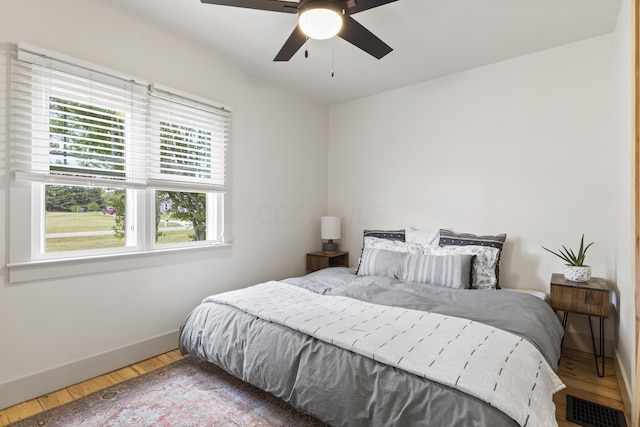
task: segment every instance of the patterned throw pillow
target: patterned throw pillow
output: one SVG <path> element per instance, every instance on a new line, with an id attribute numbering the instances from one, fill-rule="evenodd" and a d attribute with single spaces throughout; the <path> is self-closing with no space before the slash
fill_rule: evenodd
<path id="1" fill-rule="evenodd" d="M 472 276 L 471 287 L 481 289 L 496 289 L 497 283 L 496 267 L 498 262 L 499 249 L 491 247 L 475 246 L 471 245 L 467 246 L 444 246 L 424 245 L 423 250 L 425 255 L 432 255 L 445 256 L 455 254 L 475 255 L 472 266 Z"/>
<path id="2" fill-rule="evenodd" d="M 403 266 L 401 279 L 408 282 L 425 283 L 459 289 L 469 288 L 471 284 L 472 261 L 475 255 L 467 254 L 437 255 L 407 254 L 405 257 L 405 265 Z"/>
<path id="3" fill-rule="evenodd" d="M 490 235 L 484 236 L 480 236 L 468 233 L 456 233 L 452 231 L 444 229 L 440 229 L 439 246 L 465 246 L 470 245 L 481 246 L 485 246 L 497 248 L 500 250 L 502 249 L 507 236 L 506 234 L 499 234 L 494 236 Z"/>
<path id="4" fill-rule="evenodd" d="M 363 230 L 363 237 L 374 237 L 389 240 L 405 241 L 405 229 L 400 229 L 398 230 Z"/>
<path id="5" fill-rule="evenodd" d="M 423 254 L 423 245 L 416 243 L 411 243 L 403 241 L 382 239 L 381 238 L 366 236 L 364 239 L 364 243 L 363 247 L 366 248 L 382 249 L 390 251 L 406 253 L 412 253 Z"/>
<path id="6" fill-rule="evenodd" d="M 475 246 L 492 247 L 498 249 L 497 261 L 495 267 L 495 275 L 496 279 L 495 288 L 500 290 L 499 283 L 499 266 L 500 256 L 507 236 L 506 234 L 490 235 L 481 236 L 468 233 L 456 233 L 449 230 L 441 229 L 439 243 L 440 246 L 467 246 L 471 245 Z"/>

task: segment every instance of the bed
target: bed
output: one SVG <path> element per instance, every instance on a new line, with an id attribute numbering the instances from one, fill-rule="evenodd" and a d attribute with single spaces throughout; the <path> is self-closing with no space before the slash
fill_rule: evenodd
<path id="1" fill-rule="evenodd" d="M 202 358 L 333 426 L 543 426 L 556 425 L 552 395 L 564 386 L 556 375 L 563 330 L 557 316 L 544 300 L 526 293 L 501 291 L 482 283 L 478 254 L 470 256 L 436 254 L 439 245 L 414 245 L 392 240 L 381 243 L 370 235 L 365 241 L 359 269 L 329 268 L 300 277 L 268 282 L 208 297 L 189 314 L 179 331 L 181 352 Z M 453 253 L 477 245 L 453 247 Z"/>

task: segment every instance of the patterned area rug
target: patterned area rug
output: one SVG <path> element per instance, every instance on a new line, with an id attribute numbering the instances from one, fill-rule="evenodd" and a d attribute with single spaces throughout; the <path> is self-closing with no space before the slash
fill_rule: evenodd
<path id="1" fill-rule="evenodd" d="M 314 418 L 297 410 L 269 393 L 264 392 L 232 376 L 216 366 L 192 357 L 188 357 L 157 370 L 94 393 L 78 400 L 10 425 L 10 427 L 97 426 L 222 426 L 226 427 L 241 426 L 253 427 L 272 426 L 322 426 L 326 425 Z"/>

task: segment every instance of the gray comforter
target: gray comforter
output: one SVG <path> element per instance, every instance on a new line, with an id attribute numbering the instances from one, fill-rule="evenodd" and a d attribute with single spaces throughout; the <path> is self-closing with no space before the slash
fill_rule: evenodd
<path id="1" fill-rule="evenodd" d="M 181 327 L 180 348 L 183 353 L 196 355 L 220 366 L 232 374 L 335 426 L 514 426 L 515 422 L 499 410 L 462 392 L 374 361 L 277 324 L 262 320 L 229 306 L 208 302 L 195 307 Z M 557 369 L 563 330 L 557 317 L 547 303 L 531 295 L 514 292 L 479 290 L 457 290 L 435 286 L 411 284 L 388 278 L 356 276 L 353 269 L 333 268 L 283 281 L 321 294 L 346 296 L 378 304 L 391 305 L 467 318 L 509 331 L 525 338 L 538 348 L 553 369 Z"/>

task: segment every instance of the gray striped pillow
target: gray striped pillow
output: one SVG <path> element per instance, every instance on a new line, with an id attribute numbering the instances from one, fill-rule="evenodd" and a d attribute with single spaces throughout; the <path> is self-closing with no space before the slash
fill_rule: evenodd
<path id="1" fill-rule="evenodd" d="M 364 247 L 363 250 L 359 268 L 357 272 L 357 276 L 378 276 L 394 278 L 399 278 L 402 274 L 402 270 L 406 253 L 399 252 L 382 249 Z"/>
<path id="2" fill-rule="evenodd" d="M 471 271 L 474 255 L 467 254 L 435 255 L 406 254 L 401 276 L 401 280 L 411 282 L 432 284 L 459 289 L 469 288 L 471 284 Z"/>

